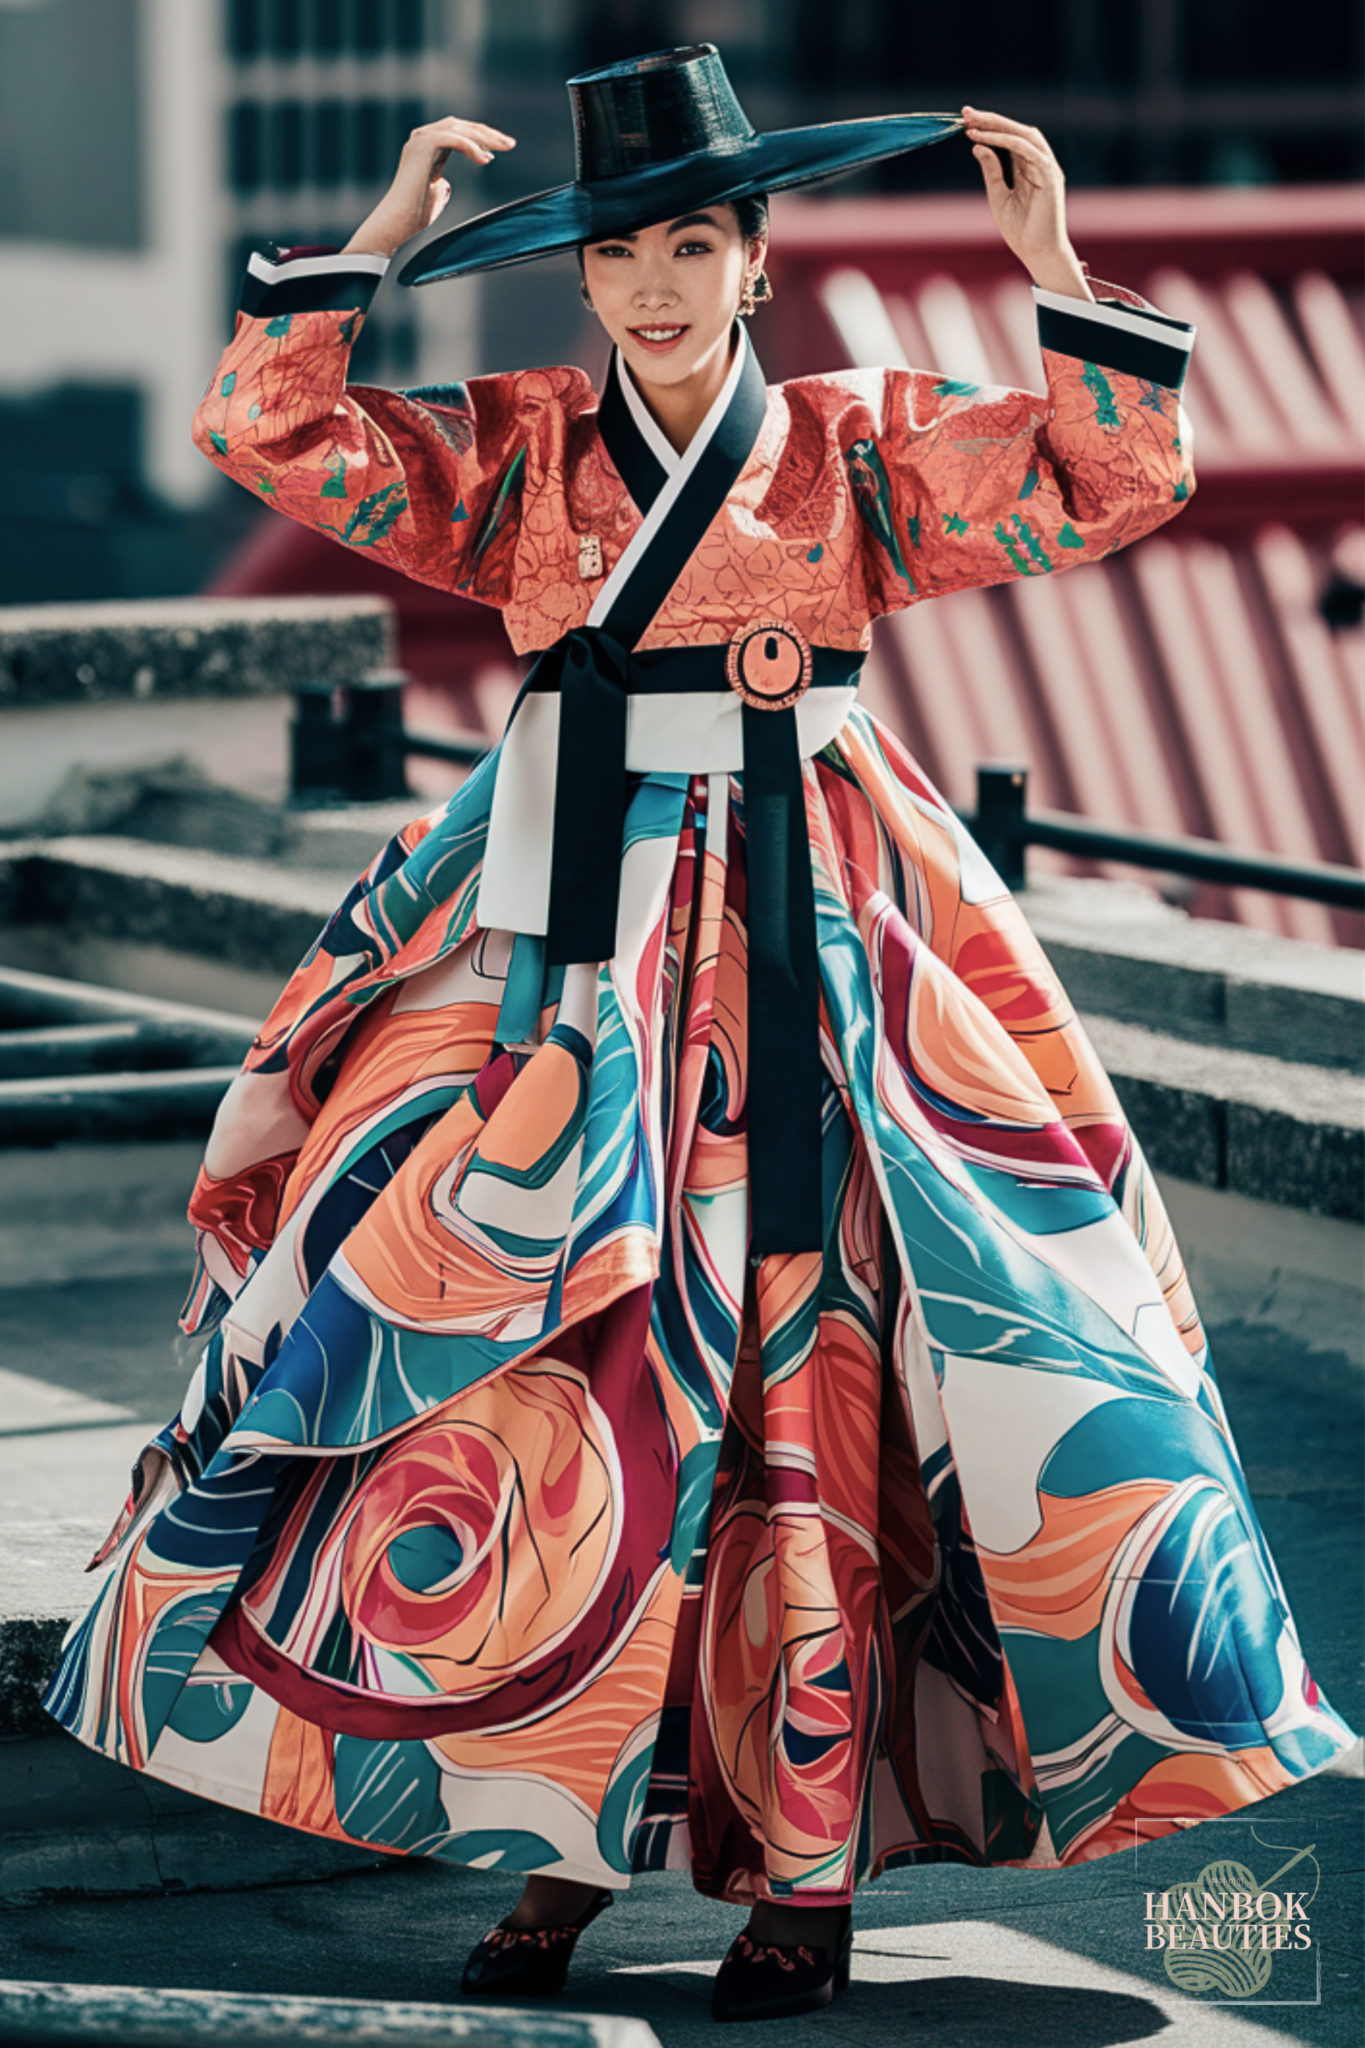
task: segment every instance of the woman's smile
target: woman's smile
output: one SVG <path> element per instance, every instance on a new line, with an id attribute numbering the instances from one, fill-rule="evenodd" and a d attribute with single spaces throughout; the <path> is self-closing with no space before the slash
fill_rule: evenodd
<path id="1" fill-rule="evenodd" d="M 690 323 L 649 322 L 626 329 L 632 341 L 652 355 L 665 355 L 670 353 L 682 343 L 690 331 Z"/>

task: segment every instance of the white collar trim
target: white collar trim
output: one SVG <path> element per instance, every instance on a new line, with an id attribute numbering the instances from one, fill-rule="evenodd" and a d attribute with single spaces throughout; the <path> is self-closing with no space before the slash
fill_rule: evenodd
<path id="1" fill-rule="evenodd" d="M 676 501 L 726 413 L 748 361 L 751 347 L 747 330 L 741 324 L 738 343 L 724 385 L 681 456 L 666 440 L 650 418 L 650 423 L 667 453 L 667 480 L 591 607 L 587 623 L 593 626 L 602 625 L 617 597 Z M 617 369 L 628 404 L 633 397 L 647 416 L 647 409 L 631 382 L 618 350 Z"/>

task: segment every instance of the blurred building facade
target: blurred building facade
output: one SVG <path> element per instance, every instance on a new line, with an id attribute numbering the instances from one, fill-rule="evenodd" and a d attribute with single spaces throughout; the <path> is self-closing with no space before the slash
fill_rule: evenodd
<path id="1" fill-rule="evenodd" d="M 718 41 L 753 119 L 764 126 L 974 100 L 1038 121 L 1053 141 L 1074 185 L 1343 181 L 1360 173 L 1362 13 L 1353 0 L 1327 0 L 1286 24 L 1270 0 L 1140 0 L 1120 10 L 1063 0 L 1025 10 L 998 0 L 961 8 L 911 8 L 896 0 L 575 0 L 0 0 L 0 479 L 0 599 L 185 591 L 200 586 L 254 514 L 192 450 L 186 425 L 223 339 L 245 253 L 265 241 L 343 242 L 381 190 L 402 140 L 416 120 L 452 109 L 483 115 L 518 135 L 519 149 L 481 173 L 458 172 L 452 214 L 474 211 L 564 179 L 572 164 L 563 79 L 574 69 L 675 42 Z M 420 293 L 381 292 L 356 358 L 355 375 L 398 384 L 563 359 L 590 350 L 570 261 L 524 267 Z M 978 176 L 967 149 L 949 146 L 872 170 L 838 192 L 971 189 Z"/>
<path id="2" fill-rule="evenodd" d="M 112 595 L 194 588 L 239 530 L 244 514 L 190 444 L 188 422 L 227 332 L 245 256 L 268 240 L 344 243 L 384 186 L 407 132 L 434 109 L 468 105 L 482 34 L 483 0 L 0 0 L 0 471 L 16 484 L 0 498 L 0 599 Z M 409 383 L 469 361 L 477 343 L 478 290 L 386 296 L 365 334 L 356 374 Z"/>
<path id="3" fill-rule="evenodd" d="M 1004 108 L 1044 128 L 1076 183 L 1333 182 L 1360 175 L 1365 16 L 1352 0 L 1325 0 L 1288 18 L 1279 0 L 1136 0 L 1110 7 L 1093 0 L 1047 0 L 1024 9 L 1013 0 L 973 0 L 970 6 L 914 6 L 900 0 L 601 0 L 506 0 L 489 11 L 483 63 L 489 82 L 529 85 L 634 51 L 705 39 L 718 43 L 756 119 L 829 120 L 885 111 L 892 105 L 953 109 L 965 101 Z M 976 174 L 969 159 L 937 152 L 930 167 L 893 162 L 868 174 L 881 189 L 971 188 Z"/>

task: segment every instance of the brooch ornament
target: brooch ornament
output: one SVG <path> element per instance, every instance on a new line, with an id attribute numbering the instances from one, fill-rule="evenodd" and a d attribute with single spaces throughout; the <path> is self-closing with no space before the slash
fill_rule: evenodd
<path id="1" fill-rule="evenodd" d="M 727 651 L 726 667 L 729 684 L 750 709 L 782 711 L 798 703 L 809 688 L 812 670 L 812 655 L 809 642 L 797 628 L 782 622 L 767 620 L 751 625 L 734 636 Z"/>
<path id="2" fill-rule="evenodd" d="M 578 571 L 580 579 L 585 581 L 599 579 L 604 573 L 603 553 L 601 539 L 595 534 L 585 534 L 579 537 L 578 550 Z"/>

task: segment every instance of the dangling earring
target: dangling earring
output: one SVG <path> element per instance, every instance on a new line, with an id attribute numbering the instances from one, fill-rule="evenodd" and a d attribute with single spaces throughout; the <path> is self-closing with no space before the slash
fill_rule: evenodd
<path id="1" fill-rule="evenodd" d="M 580 280 L 580 296 L 585 307 L 589 310 L 594 310 L 592 301 L 585 280 Z"/>
<path id="2" fill-rule="evenodd" d="M 751 316 L 759 304 L 770 302 L 774 296 L 771 284 L 764 271 L 760 270 L 755 277 L 747 281 L 743 290 L 738 308 L 739 316 L 747 318 Z"/>

